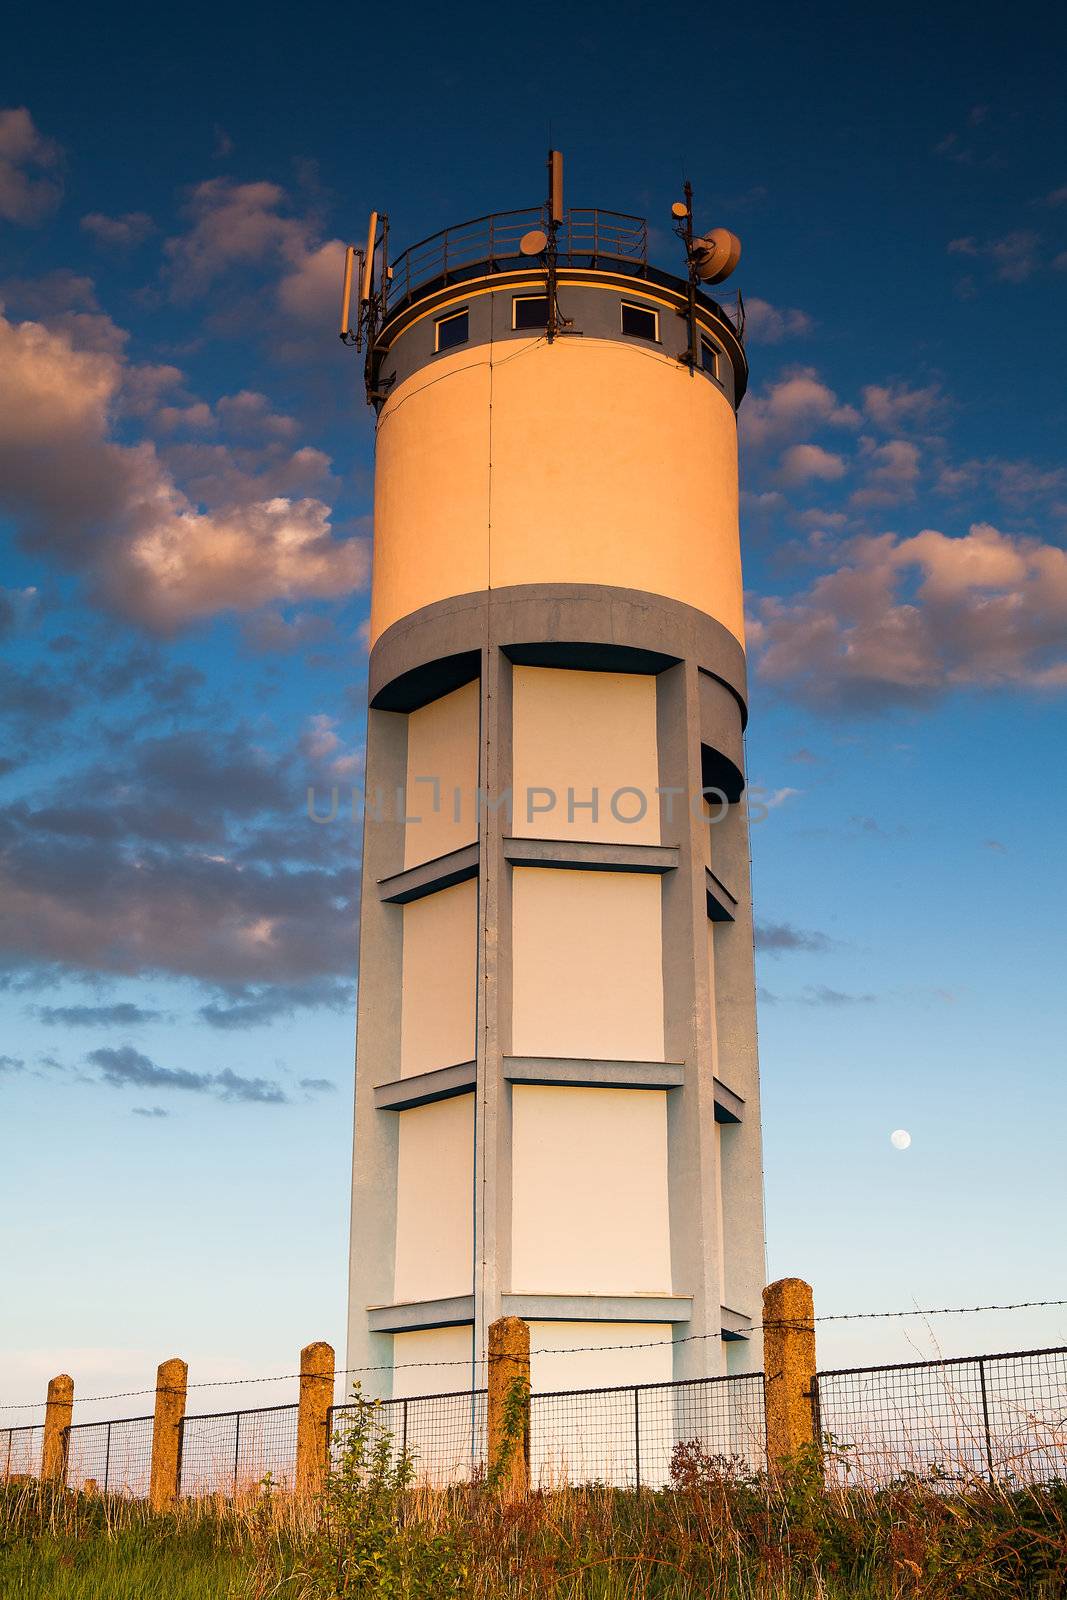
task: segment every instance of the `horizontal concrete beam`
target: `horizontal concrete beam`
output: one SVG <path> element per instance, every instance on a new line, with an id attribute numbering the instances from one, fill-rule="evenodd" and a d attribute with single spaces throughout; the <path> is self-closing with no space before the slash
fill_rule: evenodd
<path id="1" fill-rule="evenodd" d="M 380 899 L 385 903 L 404 904 L 477 876 L 479 868 L 479 847 L 476 842 L 462 848 L 381 880 L 378 885 Z"/>
<path id="2" fill-rule="evenodd" d="M 374 1101 L 377 1109 L 400 1111 L 473 1091 L 476 1086 L 476 1062 L 472 1060 L 395 1080 L 374 1088 Z"/>
<path id="3" fill-rule="evenodd" d="M 678 847 L 571 840 L 551 840 L 527 838 L 504 838 L 504 857 L 514 865 L 596 871 L 627 871 L 660 874 L 676 869 L 679 861 Z"/>
<path id="4" fill-rule="evenodd" d="M 503 1314 L 518 1316 L 528 1320 L 635 1322 L 684 1322 L 690 1320 L 692 1312 L 692 1297 L 647 1295 L 629 1296 L 525 1294 L 503 1294 L 502 1299 Z"/>
<path id="5" fill-rule="evenodd" d="M 715 1121 L 721 1123 L 740 1123 L 743 1119 L 745 1102 L 743 1098 L 730 1089 L 716 1077 L 713 1081 L 714 1095 Z"/>
<path id="6" fill-rule="evenodd" d="M 402 1332 L 473 1323 L 474 1314 L 474 1298 L 472 1294 L 443 1299 L 367 1307 L 368 1325 L 372 1332 Z"/>
<path id="7" fill-rule="evenodd" d="M 705 882 L 707 901 L 707 912 L 709 919 L 715 922 L 734 922 L 738 903 L 737 899 L 708 868 L 705 868 Z"/>
<path id="8" fill-rule="evenodd" d="M 721 1323 L 721 1335 L 724 1341 L 733 1341 L 747 1339 L 753 1330 L 752 1318 L 730 1308 L 721 1305 L 720 1309 Z"/>
<path id="9" fill-rule="evenodd" d="M 683 1063 L 504 1056 L 504 1080 L 516 1083 L 581 1087 L 601 1087 L 663 1090 L 680 1087 L 684 1081 L 685 1068 Z"/>

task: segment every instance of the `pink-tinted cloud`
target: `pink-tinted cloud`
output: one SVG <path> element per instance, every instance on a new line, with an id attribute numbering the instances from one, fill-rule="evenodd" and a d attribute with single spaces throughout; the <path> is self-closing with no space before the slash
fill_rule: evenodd
<path id="1" fill-rule="evenodd" d="M 92 236 L 100 244 L 112 249 L 121 250 L 131 249 L 145 240 L 156 230 L 152 216 L 143 212 L 133 212 L 113 217 L 97 212 L 87 214 L 81 218 L 81 228 Z"/>
<path id="2" fill-rule="evenodd" d="M 891 534 L 853 541 L 842 567 L 817 579 L 806 591 L 788 598 L 766 597 L 757 603 L 748 634 L 760 677 L 814 706 L 872 711 L 899 702 L 924 702 L 956 686 L 1007 686 L 1025 690 L 1067 688 L 1067 553 L 1055 546 L 1005 533 L 987 524 L 974 524 L 965 536 L 951 537 L 932 529 L 903 540 Z"/>
<path id="3" fill-rule="evenodd" d="M 840 455 L 830 452 L 815 444 L 807 443 L 792 446 L 783 453 L 779 468 L 779 481 L 788 486 L 797 486 L 813 481 L 829 482 L 838 480 L 844 476 L 847 470 L 846 463 Z"/>
<path id="4" fill-rule="evenodd" d="M 860 457 L 864 473 L 864 484 L 850 497 L 853 507 L 875 508 L 888 506 L 913 497 L 920 472 L 920 451 L 911 440 L 893 439 L 879 445 L 870 439 L 862 439 Z"/>
<path id="5" fill-rule="evenodd" d="M 1027 230 L 1018 230 L 981 242 L 972 235 L 951 240 L 947 247 L 949 253 L 987 260 L 992 266 L 995 279 L 1005 282 L 1022 283 L 1034 274 L 1039 264 L 1039 235 Z"/>
<path id="6" fill-rule="evenodd" d="M 115 353 L 75 350 L 68 333 L 30 322 L 15 324 L 0 318 L 0 364 L 6 375 L 0 398 L 0 491 L 25 540 L 69 566 L 87 571 L 94 593 L 109 606 L 161 632 L 224 610 L 250 611 L 272 601 L 344 595 L 365 583 L 369 561 L 363 541 L 336 539 L 328 505 L 314 496 L 291 496 L 238 471 L 231 475 L 231 494 L 215 502 L 190 501 L 153 443 L 119 444 L 111 431 L 128 368 Z M 321 466 L 321 453 L 310 451 L 315 465 Z M 296 462 L 303 472 L 313 463 Z"/>
<path id="7" fill-rule="evenodd" d="M 872 423 L 888 432 L 910 427 L 925 427 L 946 404 L 944 396 L 938 384 L 915 388 L 903 382 L 884 385 L 868 385 L 862 390 L 864 412 Z"/>
<path id="8" fill-rule="evenodd" d="M 740 425 L 744 439 L 751 445 L 784 444 L 820 427 L 858 428 L 862 419 L 853 407 L 841 403 L 834 391 L 821 381 L 814 369 L 804 368 L 795 371 L 769 385 L 766 390 L 747 397 L 740 413 Z"/>
<path id="9" fill-rule="evenodd" d="M 814 329 L 814 320 L 805 312 L 797 308 L 777 307 L 757 296 L 745 301 L 745 334 L 747 340 L 758 343 L 771 344 L 794 338 L 801 338 L 810 335 Z"/>
<path id="10" fill-rule="evenodd" d="M 38 131 L 26 107 L 0 109 L 0 219 L 23 225 L 37 225 L 57 207 L 62 195 L 62 184 L 58 176 L 61 154 L 59 146 Z"/>

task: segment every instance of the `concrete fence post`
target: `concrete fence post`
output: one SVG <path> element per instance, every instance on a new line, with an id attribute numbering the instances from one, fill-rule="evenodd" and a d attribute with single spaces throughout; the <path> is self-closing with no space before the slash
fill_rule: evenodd
<path id="1" fill-rule="evenodd" d="M 157 1374 L 153 1430 L 149 1500 L 151 1509 L 157 1512 L 169 1510 L 176 1504 L 180 1491 L 182 1427 L 186 1408 L 188 1368 L 186 1362 L 177 1357 L 160 1363 Z"/>
<path id="2" fill-rule="evenodd" d="M 322 1490 L 329 1457 L 329 1411 L 334 1399 L 335 1351 L 326 1342 L 315 1342 L 301 1349 L 296 1454 L 295 1485 L 298 1495 L 311 1496 Z"/>
<path id="3" fill-rule="evenodd" d="M 507 1499 L 518 1498 L 527 1493 L 529 1485 L 530 1388 L 530 1339 L 528 1325 L 520 1317 L 501 1317 L 489 1326 L 487 1395 L 488 1469 L 490 1480 Z"/>
<path id="4" fill-rule="evenodd" d="M 811 1287 L 801 1279 L 787 1278 L 766 1286 L 763 1296 L 763 1328 L 766 1422 L 768 1466 L 773 1472 L 803 1449 L 818 1443 L 814 1412 L 816 1361 L 813 1296 Z"/>
<path id="5" fill-rule="evenodd" d="M 41 1479 L 45 1482 L 53 1482 L 61 1486 L 65 1485 L 69 1442 L 69 1431 L 72 1421 L 74 1389 L 74 1381 L 68 1374 L 54 1376 L 48 1383 L 42 1448 Z"/>

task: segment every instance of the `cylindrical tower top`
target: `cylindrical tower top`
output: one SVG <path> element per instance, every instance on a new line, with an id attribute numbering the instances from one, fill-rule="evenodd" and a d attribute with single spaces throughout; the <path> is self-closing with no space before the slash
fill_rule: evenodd
<path id="1" fill-rule="evenodd" d="M 454 597 L 523 585 L 601 585 L 657 594 L 705 612 L 743 643 L 735 414 L 747 382 L 740 299 L 735 318 L 692 283 L 649 265 L 644 219 L 597 211 L 567 211 L 546 253 L 522 254 L 548 237 L 548 208 L 489 216 L 445 231 L 404 252 L 386 277 L 368 365 L 368 388 L 378 414 L 371 642 L 415 611 Z"/>

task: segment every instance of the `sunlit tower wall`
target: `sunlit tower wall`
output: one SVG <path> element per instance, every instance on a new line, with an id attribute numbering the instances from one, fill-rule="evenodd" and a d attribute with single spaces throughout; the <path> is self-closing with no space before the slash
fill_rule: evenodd
<path id="1" fill-rule="evenodd" d="M 607 213 L 548 208 L 469 223 L 425 242 L 384 270 L 379 232 L 366 380 L 377 423 L 348 1357 L 371 1394 L 413 1395 L 482 1385 L 488 1323 L 507 1313 L 529 1320 L 534 1359 L 535 1389 L 666 1380 L 759 1369 L 764 1250 L 760 1124 L 743 735 L 747 700 L 739 539 L 736 417 L 749 370 L 737 324 L 691 277 L 649 265 L 644 222 Z"/>

